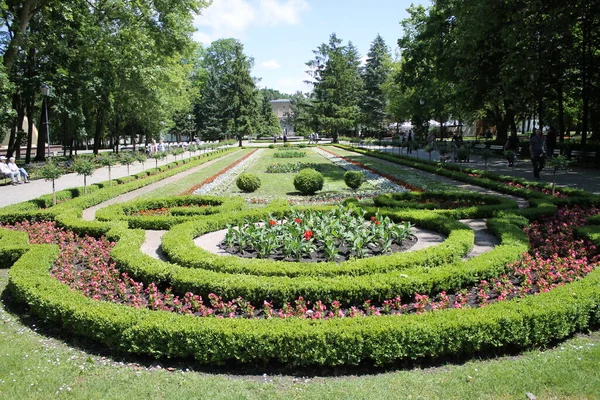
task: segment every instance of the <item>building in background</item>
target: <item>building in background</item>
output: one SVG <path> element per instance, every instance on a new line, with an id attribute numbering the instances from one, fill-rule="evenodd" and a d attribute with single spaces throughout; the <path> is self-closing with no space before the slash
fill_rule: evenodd
<path id="1" fill-rule="evenodd" d="M 291 123 L 291 100 L 287 99 L 278 99 L 270 101 L 270 103 L 274 112 L 279 119 L 282 131 L 282 135 L 284 132 L 288 136 L 294 136 L 295 134 L 294 126 Z"/>

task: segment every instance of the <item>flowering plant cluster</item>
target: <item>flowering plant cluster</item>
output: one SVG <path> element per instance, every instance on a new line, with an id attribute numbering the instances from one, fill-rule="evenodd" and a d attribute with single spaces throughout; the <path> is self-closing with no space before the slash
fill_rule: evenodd
<path id="1" fill-rule="evenodd" d="M 327 212 L 310 210 L 304 211 L 293 211 L 287 220 L 277 220 L 273 218 L 258 224 L 245 222 L 236 226 L 229 225 L 223 244 L 226 249 L 235 249 L 237 254 L 256 254 L 260 259 L 280 254 L 286 259 L 300 260 L 314 252 L 323 252 L 327 261 L 337 260 L 345 251 L 350 257 L 363 258 L 372 254 L 383 254 L 389 252 L 394 243 L 400 244 L 410 236 L 411 223 L 395 224 L 387 217 L 382 217 L 378 214 L 366 222 L 364 218 L 366 212 L 362 210 L 352 211 L 340 205 L 337 209 Z"/>
<path id="2" fill-rule="evenodd" d="M 130 211 L 127 215 L 137 217 L 165 216 L 169 216 L 173 213 L 178 214 L 172 208 L 166 207 L 159 207 L 161 208 L 146 209 Z M 179 205 L 175 208 L 180 209 L 196 209 L 200 208 L 200 209 L 209 207 L 205 204 L 188 204 L 186 205 Z"/>
<path id="3" fill-rule="evenodd" d="M 180 193 L 180 195 L 199 194 L 205 194 L 209 192 L 215 186 L 220 183 L 220 178 L 224 177 L 229 175 L 228 172 L 243 163 L 247 162 L 248 159 L 258 151 L 254 150 L 243 157 L 237 160 L 228 166 L 212 176 L 206 179 L 201 183 L 193 186 L 184 192 Z M 243 171 L 239 171 L 240 174 Z"/>
<path id="4" fill-rule="evenodd" d="M 282 163 L 271 164 L 267 166 L 266 173 L 295 173 L 301 170 L 301 169 L 310 168 L 317 170 L 319 170 L 318 165 L 315 163 L 295 162 L 297 163 L 288 163 L 280 164 Z"/>
<path id="5" fill-rule="evenodd" d="M 358 317 L 372 315 L 391 315 L 407 313 L 420 313 L 449 308 L 482 307 L 490 303 L 547 291 L 583 277 L 595 268 L 600 260 L 595 247 L 575 237 L 573 227 L 583 224 L 588 217 L 600 212 L 597 208 L 584 209 L 578 207 L 560 208 L 555 216 L 534 223 L 525 230 L 531 241 L 531 250 L 519 261 L 508 266 L 505 274 L 491 280 L 482 280 L 476 285 L 456 293 L 441 292 L 436 295 L 415 293 L 411 299 L 392 298 L 375 305 L 369 299 L 359 306 L 344 307 L 340 302 L 334 301 L 328 305 L 318 300 L 312 304 L 301 297 L 291 303 L 286 303 L 279 309 L 265 299 L 260 309 L 240 297 L 227 301 L 214 294 L 209 294 L 207 302 L 201 297 L 188 292 L 181 297 L 174 295 L 171 289 L 161 290 L 153 283 L 146 286 L 132 279 L 125 273 L 120 273 L 110 259 L 109 253 L 114 244 L 104 238 L 78 237 L 72 232 L 58 228 L 53 222 L 19 223 L 2 227 L 28 232 L 31 243 L 43 244 L 58 243 L 61 253 L 50 273 L 57 279 L 93 299 L 110 301 L 135 307 L 222 318 L 292 318 L 321 319 Z M 296 214 L 288 222 L 300 227 L 312 216 Z M 303 240 L 314 240 L 316 229 L 299 228 Z M 370 224 L 380 228 L 385 223 L 376 216 Z M 281 226 L 281 221 L 268 224 L 271 228 Z"/>
<path id="6" fill-rule="evenodd" d="M 547 195 L 552 196 L 559 198 L 568 198 L 569 196 L 554 189 L 554 195 L 552 194 L 552 190 L 543 187 L 539 187 L 534 185 L 525 185 L 512 181 L 504 181 L 503 183 L 508 186 L 510 186 L 522 189 L 531 190 L 537 191 Z"/>

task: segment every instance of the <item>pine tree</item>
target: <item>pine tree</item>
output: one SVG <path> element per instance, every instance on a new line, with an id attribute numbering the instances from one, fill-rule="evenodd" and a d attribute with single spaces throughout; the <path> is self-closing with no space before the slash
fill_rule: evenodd
<path id="1" fill-rule="evenodd" d="M 391 65 L 391 58 L 389 49 L 381 36 L 377 35 L 370 48 L 365 66 L 362 72 L 364 84 L 364 90 L 361 97 L 360 105 L 362 116 L 362 121 L 365 127 L 366 132 L 369 136 L 382 135 L 386 120 L 386 97 L 382 88 L 390 73 Z"/>
<path id="2" fill-rule="evenodd" d="M 342 46 L 342 40 L 332 33 L 328 44 L 322 44 L 317 50 L 313 51 L 315 58 L 306 64 L 312 69 L 309 73 L 313 76 L 312 110 L 318 129 L 322 129 L 336 141 L 339 134 L 349 131 L 356 128 L 359 116 L 358 100 L 362 86 L 362 80 L 360 76 L 360 56 L 356 48 L 351 42 L 346 46 Z"/>

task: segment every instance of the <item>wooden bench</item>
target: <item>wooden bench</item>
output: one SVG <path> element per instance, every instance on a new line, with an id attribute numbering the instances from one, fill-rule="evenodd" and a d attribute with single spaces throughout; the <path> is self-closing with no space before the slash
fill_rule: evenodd
<path id="1" fill-rule="evenodd" d="M 598 166 L 600 163 L 600 159 L 597 151 L 572 150 L 569 157 L 570 158 L 578 162 L 585 163 L 594 163 L 595 166 Z"/>

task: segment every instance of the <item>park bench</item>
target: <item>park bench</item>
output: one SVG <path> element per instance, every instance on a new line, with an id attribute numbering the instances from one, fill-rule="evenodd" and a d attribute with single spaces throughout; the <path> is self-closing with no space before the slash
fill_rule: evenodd
<path id="1" fill-rule="evenodd" d="M 600 165 L 600 160 L 598 152 L 594 151 L 576 150 L 572 150 L 570 153 L 569 158 L 578 162 L 583 163 L 592 163 L 596 166 Z"/>

